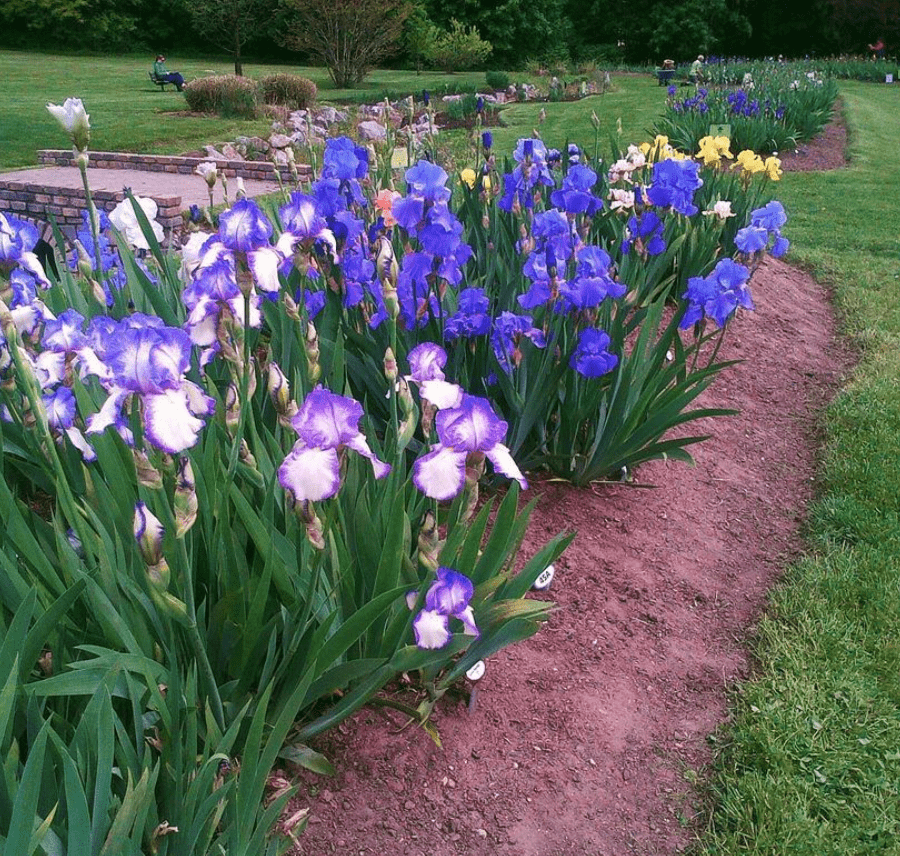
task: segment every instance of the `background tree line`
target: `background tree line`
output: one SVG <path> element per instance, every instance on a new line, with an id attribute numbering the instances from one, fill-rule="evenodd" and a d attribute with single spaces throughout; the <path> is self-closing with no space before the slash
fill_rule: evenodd
<path id="1" fill-rule="evenodd" d="M 340 15 L 356 10 L 353 26 L 360 26 L 360 16 L 392 22 L 396 48 L 389 62 L 409 66 L 426 62 L 440 66 L 439 51 L 429 48 L 428 40 L 454 33 L 475 33 L 493 48 L 480 62 L 489 68 L 516 69 L 530 60 L 656 62 L 667 56 L 681 62 L 698 54 L 754 57 L 783 55 L 787 57 L 865 53 L 867 44 L 883 37 L 890 55 L 900 53 L 900 0 L 647 0 L 638 7 L 623 0 L 461 0 L 449 5 L 437 0 L 381 0 L 377 3 L 352 0 L 5 0 L 0 5 L 0 47 L 57 51 L 162 52 L 184 56 L 228 52 L 240 63 L 242 57 L 298 62 L 320 61 L 324 34 L 308 27 L 326 8 L 342 29 Z M 449 44 L 451 55 L 459 45 Z"/>

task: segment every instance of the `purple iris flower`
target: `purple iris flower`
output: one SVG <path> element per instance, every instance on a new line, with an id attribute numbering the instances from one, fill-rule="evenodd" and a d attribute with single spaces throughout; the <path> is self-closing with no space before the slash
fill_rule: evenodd
<path id="1" fill-rule="evenodd" d="M 710 274 L 706 278 L 694 277 L 689 279 L 687 290 L 683 296 L 689 303 L 679 326 L 685 330 L 705 317 L 711 318 L 718 326 L 723 327 L 739 306 L 751 310 L 755 309 L 747 283 L 751 272 L 745 267 L 729 258 L 720 260 Z"/>
<path id="2" fill-rule="evenodd" d="M 751 211 L 751 224 L 762 228 L 769 232 L 775 232 L 785 225 L 787 219 L 787 215 L 782 204 L 778 200 L 773 200 L 764 207 Z"/>
<path id="3" fill-rule="evenodd" d="M 495 318 L 491 339 L 492 347 L 496 358 L 503 369 L 507 374 L 511 374 L 514 367 L 518 365 L 521 355 L 519 344 L 522 338 L 529 339 L 536 347 L 541 348 L 546 347 L 546 340 L 542 331 L 534 327 L 530 316 L 518 315 L 505 311 Z"/>
<path id="4" fill-rule="evenodd" d="M 666 250 L 666 243 L 663 237 L 664 223 L 654 211 L 645 211 L 640 217 L 633 216 L 629 218 L 626 229 L 626 236 L 621 245 L 621 251 L 626 254 L 630 252 L 632 245 L 638 241 L 640 248 L 649 255 L 657 255 Z M 637 205 L 637 192 L 635 201 Z"/>
<path id="5" fill-rule="evenodd" d="M 50 283 L 38 258 L 32 251 L 39 239 L 37 229 L 31 224 L 12 215 L 0 212 L 0 269 L 10 270 L 15 267 L 19 266 L 29 272 L 43 288 L 48 288 Z"/>
<path id="6" fill-rule="evenodd" d="M 327 295 L 325 291 L 314 291 L 307 289 L 304 292 L 304 301 L 307 313 L 311 321 L 315 319 L 325 306 Z"/>
<path id="7" fill-rule="evenodd" d="M 438 567 L 436 578 L 426 593 L 424 607 L 412 622 L 417 647 L 424 649 L 437 649 L 445 647 L 450 641 L 452 635 L 449 628 L 449 618 L 454 617 L 462 622 L 465 634 L 478 637 L 479 633 L 470 603 L 475 590 L 471 580 L 464 575 L 447 567 Z"/>
<path id="8" fill-rule="evenodd" d="M 532 208 L 534 204 L 533 196 L 534 190 L 538 185 L 552 186 L 554 182 L 547 165 L 548 151 L 543 142 L 538 139 L 519 139 L 513 155 L 518 164 L 512 173 L 504 174 L 504 193 L 497 205 L 503 210 L 510 211 L 516 200 L 523 208 Z"/>
<path id="9" fill-rule="evenodd" d="M 425 250 L 437 256 L 445 257 L 453 255 L 462 244 L 463 225 L 445 203 L 439 203 L 428 208 L 425 218 L 424 223 L 417 233 L 417 237 Z"/>
<path id="10" fill-rule="evenodd" d="M 551 202 L 554 206 L 570 213 L 584 213 L 591 216 L 603 207 L 603 203 L 601 199 L 590 192 L 597 182 L 597 175 L 595 171 L 576 162 L 570 168 L 563 181 L 562 187 L 551 194 Z"/>
<path id="11" fill-rule="evenodd" d="M 790 245 L 788 240 L 781 235 L 781 227 L 787 222 L 787 215 L 782 204 L 775 199 L 765 206 L 751 212 L 750 226 L 760 229 L 765 230 L 767 234 L 767 241 L 774 238 L 770 252 L 773 257 L 780 258 L 786 253 Z"/>
<path id="12" fill-rule="evenodd" d="M 583 246 L 576 254 L 578 262 L 575 278 L 570 282 L 564 283 L 560 288 L 560 292 L 566 301 L 568 308 L 587 309 L 596 307 L 607 297 L 618 298 L 624 296 L 627 290 L 625 284 L 614 281 L 610 274 L 611 258 L 602 248 L 595 246 Z"/>
<path id="13" fill-rule="evenodd" d="M 439 441 L 428 454 L 416 460 L 413 466 L 413 482 L 416 488 L 430 497 L 442 501 L 449 500 L 458 495 L 464 486 L 466 458 L 470 455 L 484 454 L 493 464 L 496 470 L 509 478 L 516 479 L 524 489 L 528 484 L 503 442 L 508 428 L 507 423 L 497 417 L 488 399 L 464 394 L 458 407 L 440 410 L 435 421 Z"/>
<path id="14" fill-rule="evenodd" d="M 444 335 L 445 339 L 468 338 L 483 335 L 487 335 L 490 331 L 491 319 L 489 313 L 489 300 L 483 288 L 465 288 L 459 292 L 457 303 L 457 311 L 446 321 Z"/>
<path id="15" fill-rule="evenodd" d="M 593 328 L 586 328 L 580 333 L 577 345 L 570 358 L 569 366 L 584 377 L 595 378 L 606 374 L 614 369 L 618 363 L 618 356 L 609 352 L 608 348 L 611 342 L 610 338 L 606 332 Z"/>
<path id="16" fill-rule="evenodd" d="M 295 502 L 322 500 L 336 495 L 341 483 L 339 454 L 347 447 L 371 461 L 376 479 L 384 478 L 391 470 L 391 466 L 376 457 L 358 426 L 363 414 L 362 406 L 353 399 L 335 394 L 320 386 L 310 392 L 291 421 L 299 439 L 278 469 L 278 481 L 292 496 Z"/>
<path id="17" fill-rule="evenodd" d="M 482 145 L 485 150 L 491 150 L 493 143 L 493 137 L 492 132 L 488 131 L 484 131 L 482 134 Z"/>
<path id="18" fill-rule="evenodd" d="M 703 181 L 698 174 L 700 165 L 697 161 L 667 159 L 653 164 L 652 184 L 647 190 L 647 196 L 653 204 L 662 207 L 671 207 L 678 212 L 687 216 L 693 216 L 699 209 L 692 203 L 694 192 L 702 186 Z"/>
<path id="19" fill-rule="evenodd" d="M 424 199 L 431 202 L 445 202 L 450 198 L 451 190 L 445 186 L 449 176 L 441 167 L 426 160 L 420 160 L 412 167 L 407 170 L 405 176 L 409 195 Z"/>
<path id="20" fill-rule="evenodd" d="M 108 372 L 100 380 L 110 394 L 100 411 L 88 419 L 88 433 L 99 433 L 112 424 L 127 440 L 127 421 L 121 410 L 129 398 L 137 397 L 141 403 L 145 438 L 155 447 L 173 455 L 195 445 L 204 424 L 200 417 L 209 417 L 215 410 L 215 401 L 198 386 L 184 377 L 190 365 L 191 341 L 183 330 L 157 325 L 143 325 L 138 317 L 132 316 L 111 329 L 99 349 Z"/>
<path id="21" fill-rule="evenodd" d="M 669 97 L 674 97 L 677 93 L 677 86 L 673 85 L 670 85 L 667 89 L 667 93 Z"/>
<path id="22" fill-rule="evenodd" d="M 363 179 L 367 176 L 369 167 L 369 154 L 366 148 L 358 145 L 351 139 L 345 136 L 327 139 L 323 159 L 322 178 L 335 178 L 341 181 L 358 180 Z"/>
<path id="23" fill-rule="evenodd" d="M 734 241 L 737 248 L 743 253 L 752 254 L 763 250 L 766 246 L 769 236 L 766 230 L 758 226 L 748 225 L 737 232 Z"/>

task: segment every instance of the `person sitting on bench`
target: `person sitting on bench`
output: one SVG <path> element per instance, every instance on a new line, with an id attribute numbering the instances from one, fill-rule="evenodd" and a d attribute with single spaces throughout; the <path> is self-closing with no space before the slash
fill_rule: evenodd
<path id="1" fill-rule="evenodd" d="M 183 76 L 177 72 L 169 72 L 165 65 L 165 55 L 157 55 L 153 65 L 153 77 L 158 81 L 163 81 L 171 83 L 175 85 L 178 91 L 182 91 L 184 82 Z"/>

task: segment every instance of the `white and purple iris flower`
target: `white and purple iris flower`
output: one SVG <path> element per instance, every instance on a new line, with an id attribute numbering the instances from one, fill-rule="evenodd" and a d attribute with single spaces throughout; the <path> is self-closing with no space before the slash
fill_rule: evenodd
<path id="1" fill-rule="evenodd" d="M 52 433 L 57 436 L 63 433 L 67 435 L 72 444 L 81 452 L 84 461 L 91 462 L 97 459 L 96 453 L 75 424 L 76 416 L 76 401 L 71 389 L 61 386 L 53 391 L 42 396 L 42 400 L 47 416 L 48 425 Z"/>
<path id="2" fill-rule="evenodd" d="M 295 502 L 323 500 L 335 496 L 340 488 L 340 453 L 346 448 L 352 449 L 370 461 L 376 478 L 385 478 L 392 468 L 372 452 L 365 437 L 359 429 L 359 422 L 363 415 L 362 406 L 353 399 L 335 394 L 319 386 L 309 393 L 290 423 L 300 437 L 278 470 L 279 483 L 292 495 Z"/>
<path id="3" fill-rule="evenodd" d="M 422 397 L 439 409 L 458 407 L 462 400 L 463 393 L 461 387 L 446 380 L 443 369 L 447 361 L 446 351 L 436 343 L 425 342 L 415 347 L 408 355 L 411 374 L 404 379 L 418 384 Z"/>
<path id="4" fill-rule="evenodd" d="M 439 443 L 433 445 L 430 452 L 417 460 L 413 467 L 413 482 L 416 488 L 430 497 L 441 501 L 450 500 L 459 494 L 464 487 L 466 462 L 469 456 L 485 455 L 500 473 L 519 482 L 522 488 L 527 488 L 527 482 L 508 449 L 503 443 L 508 427 L 507 423 L 498 417 L 487 399 L 464 394 L 459 406 L 440 410 L 436 418 L 436 426 Z"/>
<path id="5" fill-rule="evenodd" d="M 11 215 L 0 212 L 0 268 L 10 270 L 15 267 L 20 267 L 29 272 L 43 288 L 48 288 L 50 284 L 45 272 L 37 256 L 32 251 L 40 238 L 34 226 Z"/>
<path id="6" fill-rule="evenodd" d="M 474 586 L 467 576 L 444 566 L 438 568 L 436 578 L 426 593 L 424 608 L 418 614 L 413 621 L 413 628 L 417 647 L 424 649 L 438 649 L 446 646 L 452 638 L 449 621 L 452 616 L 463 623 L 463 633 L 476 637 L 480 635 L 474 620 L 474 615 L 470 602 L 474 592 Z M 412 592 L 409 597 L 410 607 L 414 607 L 416 600 L 416 593 Z"/>
<path id="7" fill-rule="evenodd" d="M 100 381 L 110 394 L 98 413 L 88 419 L 87 434 L 100 433 L 111 425 L 127 440 L 130 434 L 123 408 L 129 399 L 137 396 L 142 406 L 144 435 L 153 446 L 167 453 L 176 454 L 196 444 L 204 424 L 202 417 L 209 417 L 214 412 L 215 401 L 198 386 L 184 377 L 190 365 L 191 343 L 187 333 L 179 329 L 155 325 L 142 325 L 140 316 L 132 316 L 126 320 L 99 330 L 101 359 L 106 370 Z"/>
<path id="8" fill-rule="evenodd" d="M 252 292 L 249 298 L 250 316 L 245 319 L 245 301 L 237 282 L 234 255 L 218 240 L 212 238 L 207 240 L 199 251 L 199 258 L 189 261 L 186 255 L 183 264 L 193 269 L 187 278 L 188 284 L 181 296 L 189 315 L 184 325 L 192 343 L 205 349 L 201 356 L 201 364 L 205 365 L 220 348 L 219 336 L 223 311 L 231 316 L 239 326 L 261 327 L 260 296 Z"/>
<path id="9" fill-rule="evenodd" d="M 245 198 L 236 202 L 233 207 L 220 215 L 219 222 L 218 240 L 235 258 L 245 260 L 258 288 L 269 296 L 276 296 L 281 288 L 278 273 L 280 264 L 289 256 L 297 239 L 290 232 L 285 232 L 274 247 L 268 242 L 274 232 L 272 225 L 255 202 Z M 207 244 L 207 251 L 212 248 Z"/>

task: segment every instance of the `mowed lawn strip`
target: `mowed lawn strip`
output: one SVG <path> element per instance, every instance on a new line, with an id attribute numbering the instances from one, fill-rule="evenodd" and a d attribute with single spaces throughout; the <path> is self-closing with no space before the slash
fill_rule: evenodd
<path id="1" fill-rule="evenodd" d="M 849 383 L 827 410 L 820 497 L 811 510 L 808 555 L 789 570 L 775 591 L 755 637 L 756 677 L 736 692 L 732 725 L 724 732 L 713 787 L 714 805 L 710 825 L 697 847 L 697 853 L 838 856 L 900 853 L 900 346 L 900 162 L 893 156 L 900 87 L 845 82 L 840 86 L 850 130 L 851 167 L 837 172 L 785 174 L 779 194 L 790 214 L 791 261 L 808 266 L 820 280 L 832 284 L 843 328 L 860 350 L 860 362 Z"/>

